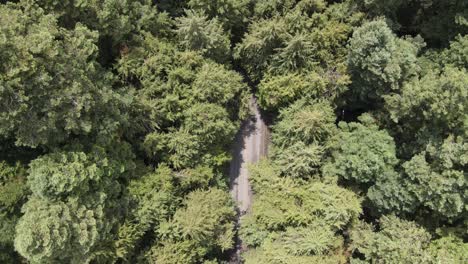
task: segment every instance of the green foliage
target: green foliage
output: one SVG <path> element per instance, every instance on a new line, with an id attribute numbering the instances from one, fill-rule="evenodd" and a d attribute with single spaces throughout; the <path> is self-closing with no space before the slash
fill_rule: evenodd
<path id="1" fill-rule="evenodd" d="M 242 81 L 241 75 L 209 60 L 205 59 L 196 52 L 180 52 L 171 44 L 146 34 L 137 47 L 131 50 L 121 58 L 119 71 L 131 86 L 137 80 L 136 100 L 134 105 L 136 110 L 132 135 L 142 147 L 149 159 L 156 162 L 165 162 L 177 169 L 192 168 L 201 163 L 218 167 L 222 166 L 229 158 L 226 149 L 240 124 L 239 120 L 244 119 L 248 113 L 248 100 L 247 87 Z"/>
<path id="2" fill-rule="evenodd" d="M 187 15 L 183 17 L 178 18 L 177 23 L 177 28 L 176 32 L 178 36 L 180 45 L 186 49 L 191 50 L 199 51 L 208 57 L 220 62 L 225 62 L 230 54 L 230 42 L 228 37 L 224 32 L 221 25 L 216 18 L 209 20 L 208 17 L 200 13 L 194 12 L 196 11 L 186 10 Z"/>
<path id="3" fill-rule="evenodd" d="M 256 19 L 250 24 L 249 29 L 242 42 L 237 45 L 235 51 L 235 57 L 241 60 L 243 67 L 254 81 L 260 81 L 264 75 L 271 72 L 277 75 L 283 75 L 287 72 L 304 72 L 309 71 L 316 72 L 336 73 L 331 76 L 327 73 L 324 79 L 331 83 L 344 84 L 348 78 L 345 70 L 344 63 L 347 53 L 345 46 L 348 38 L 352 31 L 352 27 L 342 22 L 357 14 L 353 14 L 345 4 L 337 4 L 324 11 L 324 1 L 300 1 L 296 4 L 295 1 L 260 1 L 256 3 L 256 8 L 265 9 L 266 12 L 280 13 L 284 12 L 283 16 L 274 15 L 267 19 Z M 288 11 L 288 7 L 292 8 L 295 3 L 295 8 Z M 339 12 L 334 12 L 335 8 L 340 9 Z M 325 13 L 314 13 L 321 10 Z M 277 10 L 286 8 L 282 11 Z M 323 69 L 316 66 L 320 65 Z"/>
<path id="4" fill-rule="evenodd" d="M 342 76 L 337 72 L 333 70 L 324 71 L 317 68 L 317 72 L 313 71 L 303 72 L 305 73 L 268 74 L 263 78 L 258 87 L 258 95 L 260 107 L 266 110 L 275 111 L 288 106 L 298 99 L 305 97 L 313 99 L 322 100 L 326 98 L 331 100 L 335 100 L 346 91 L 349 80 L 347 76 Z"/>
<path id="5" fill-rule="evenodd" d="M 447 237 L 442 237 L 438 239 L 431 242 L 428 249 L 429 253 L 433 258 L 436 263 L 463 263 L 468 257 L 468 244 L 463 242 L 463 240 L 457 237 L 453 236 L 445 236 Z"/>
<path id="6" fill-rule="evenodd" d="M 156 171 L 149 173 L 138 179 L 131 181 L 129 185 L 129 190 L 133 203 L 135 204 L 125 222 L 119 227 L 118 238 L 115 243 L 116 247 L 116 254 L 118 258 L 128 261 L 135 255 L 141 245 L 144 235 L 149 233 L 167 219 L 173 215 L 180 202 L 177 193 L 176 176 L 168 166 L 160 166 Z"/>
<path id="7" fill-rule="evenodd" d="M 235 214 L 230 196 L 225 192 L 219 189 L 213 188 L 205 191 L 198 190 L 189 194 L 184 202 L 184 206 L 176 211 L 172 220 L 165 226 L 159 228 L 158 232 L 163 237 L 161 246 L 155 247 L 151 250 L 150 261 L 160 263 L 198 263 L 205 259 L 211 252 L 220 251 L 224 251 L 232 248 L 234 233 L 234 226 L 233 222 Z"/>
<path id="8" fill-rule="evenodd" d="M 206 166 L 199 166 L 193 169 L 186 169 L 178 173 L 177 175 L 181 189 L 186 191 L 190 191 L 198 189 L 206 189 L 214 182 L 215 178 L 213 171 L 210 167 Z"/>
<path id="9" fill-rule="evenodd" d="M 83 152 L 73 152 L 51 153 L 31 162 L 28 180 L 33 194 L 22 209 L 24 214 L 20 219 L 16 228 L 15 249 L 23 256 L 33 263 L 56 263 L 65 262 L 76 263 L 89 262 L 96 256 L 107 251 L 104 246 L 114 238 L 113 230 L 126 208 L 125 199 L 122 195 L 121 185 L 116 181 L 121 176 L 131 172 L 135 165 L 131 162 L 132 154 L 128 154 L 128 149 L 123 145 L 106 153 L 103 148 L 93 147 L 87 155 Z"/>
<path id="10" fill-rule="evenodd" d="M 360 100 L 371 102 L 379 99 L 382 95 L 399 89 L 402 82 L 417 73 L 416 58 L 418 47 L 404 40 L 398 39 L 383 20 L 376 20 L 365 24 L 359 28 L 355 30 L 349 44 L 349 54 L 348 61 L 349 69 L 352 73 L 353 87 L 352 93 Z"/>
<path id="11" fill-rule="evenodd" d="M 300 256 L 290 255 L 282 248 L 275 245 L 269 245 L 265 248 L 259 249 L 253 249 L 246 252 L 244 256 L 245 262 L 247 264 L 266 264 L 270 263 L 287 264 L 334 264 L 338 263 L 341 264 L 346 263 L 344 255 L 320 256 Z"/>
<path id="12" fill-rule="evenodd" d="M 202 155 L 210 150 L 214 150 L 214 154 L 223 156 L 222 147 L 225 147 L 226 139 L 231 140 L 235 135 L 237 128 L 231 121 L 224 108 L 220 106 L 212 104 L 197 104 L 190 107 L 185 114 L 185 118 L 183 124 L 178 131 L 165 134 L 151 134 L 146 139 L 145 144 L 151 145 L 156 144 L 156 149 L 150 151 L 155 151 L 162 156 L 162 160 L 169 161 L 177 169 L 190 167 L 194 167 L 199 161 L 205 159 Z"/>
<path id="13" fill-rule="evenodd" d="M 448 137 L 442 144 L 434 146 L 428 146 L 426 151 L 419 154 L 403 164 L 404 173 L 401 175 L 395 175 L 383 180 L 371 189 L 370 196 L 382 211 L 390 211 L 412 213 L 418 210 L 429 210 L 433 218 L 441 217 L 452 221 L 466 217 L 467 212 L 465 207 L 466 201 L 464 194 L 466 190 L 466 173 L 462 170 L 467 163 L 467 143 L 461 138 Z M 393 192 L 388 191 L 392 188 L 398 191 Z"/>
<path id="14" fill-rule="evenodd" d="M 281 121 L 276 124 L 273 128 L 272 141 L 274 145 L 280 148 L 283 148 L 291 145 L 298 141 L 303 141 L 306 145 L 315 142 L 319 144 L 323 143 L 336 132 L 335 118 L 332 107 L 330 105 L 327 101 L 316 101 L 308 102 L 308 100 L 300 100 L 282 111 L 279 116 Z"/>
<path id="15" fill-rule="evenodd" d="M 93 30 L 99 31 L 100 35 L 109 37 L 117 44 L 124 42 L 132 33 L 136 33 L 140 31 L 149 31 L 155 33 L 168 29 L 161 29 L 161 27 L 168 27 L 168 17 L 163 14 L 158 14 L 156 9 L 150 0 L 125 1 L 115 0 L 96 1 L 90 0 L 85 0 L 77 2 L 68 0 L 63 1 L 39 0 L 34 1 L 23 1 L 29 3 L 25 6 L 29 8 L 37 8 L 36 4 L 45 10 L 58 16 L 61 26 L 65 27 L 69 27 L 77 23 L 81 23 Z"/>
<path id="16" fill-rule="evenodd" d="M 286 106 L 302 96 L 307 95 L 317 98 L 327 90 L 327 82 L 316 73 L 313 72 L 307 75 L 301 75 L 292 73 L 283 75 L 269 75 L 264 77 L 259 85 L 259 100 L 260 106 L 264 109 L 276 110 L 282 107 Z"/>
<path id="17" fill-rule="evenodd" d="M 12 166 L 3 161 L 0 164 L 0 212 L 3 214 L 12 214 L 20 208 L 22 203 L 26 197 L 25 197 L 28 191 L 27 186 L 25 180 L 26 173 L 24 167 L 19 163 Z"/>
<path id="18" fill-rule="evenodd" d="M 243 42 L 236 46 L 235 55 L 236 58 L 241 59 L 243 65 L 247 72 L 253 80 L 260 80 L 263 73 L 267 68 L 272 59 L 272 56 L 276 49 L 280 48 L 288 37 L 287 29 L 285 24 L 282 20 L 275 18 L 276 19 L 254 21 L 249 27 L 248 33 L 244 37 Z"/>
<path id="19" fill-rule="evenodd" d="M 317 182 L 304 182 L 280 177 L 276 167 L 269 162 L 265 161 L 251 168 L 252 185 L 254 193 L 257 195 L 252 208 L 251 217 L 255 218 L 258 224 L 262 225 L 267 229 L 273 231 L 279 231 L 288 226 L 294 227 L 311 225 L 311 224 L 323 221 L 333 230 L 337 230 L 341 229 L 358 217 L 361 212 L 360 202 L 354 193 L 334 185 Z M 263 188 L 269 186 L 267 191 Z"/>
<path id="20" fill-rule="evenodd" d="M 392 129 L 396 131 L 403 140 L 403 149 L 405 156 L 411 156 L 422 150 L 425 146 L 426 142 L 442 140 L 450 134 L 461 135 L 466 135 L 467 117 L 466 110 L 468 106 L 466 83 L 468 82 L 468 75 L 465 69 L 460 69 L 447 67 L 440 74 L 436 72 L 431 72 L 419 79 L 414 79 L 404 85 L 401 92 L 402 93 L 385 96 L 386 108 L 389 113 L 392 123 Z M 415 123 L 410 121 L 412 120 L 419 120 Z"/>
<path id="21" fill-rule="evenodd" d="M 444 64 L 451 64 L 462 69 L 468 68 L 468 35 L 463 36 L 459 35 L 455 39 L 454 41 L 450 43 L 450 48 L 444 51 L 441 55 Z"/>
<path id="22" fill-rule="evenodd" d="M 289 228 L 284 232 L 272 234 L 270 238 L 265 241 L 260 248 L 250 250 L 244 255 L 245 263 L 283 263 L 287 264 L 300 263 L 345 263 L 345 257 L 336 251 L 341 250 L 343 241 L 328 229 L 321 226 L 307 228 Z"/>
<path id="23" fill-rule="evenodd" d="M 406 115 L 412 115 L 411 118 L 417 118 L 425 123 L 432 122 L 439 124 L 441 130 L 446 131 L 453 131 L 457 132 L 463 129 L 466 115 L 467 101 L 466 85 L 468 76 L 466 70 L 460 70 L 448 67 L 440 74 L 434 73 L 425 75 L 421 80 L 416 79 L 406 85 L 402 90 L 401 95 L 393 95 L 388 97 L 387 102 L 388 108 L 393 121 L 397 122 L 402 119 Z M 422 110 L 423 107 L 428 109 L 425 111 Z M 432 126 L 433 129 L 439 126 Z"/>
<path id="24" fill-rule="evenodd" d="M 188 133 L 188 131 L 179 130 L 171 133 L 159 134 L 161 133 L 152 133 L 147 135 L 144 142 L 145 151 L 147 152 L 149 156 L 159 157 L 162 161 L 170 163 L 174 168 L 179 169 L 192 166 L 201 159 L 199 149 L 202 147 L 199 142 L 197 137 Z"/>
<path id="25" fill-rule="evenodd" d="M 359 118 L 363 124 L 354 122 L 348 123 L 341 122 L 339 125 L 340 131 L 329 141 L 332 158 L 323 168 L 324 174 L 330 176 L 337 176 L 343 179 L 353 180 L 355 182 L 364 184 L 369 183 L 373 183 L 384 176 L 387 171 L 391 171 L 398 161 L 395 155 L 395 144 L 392 137 L 384 130 L 379 130 L 377 125 L 374 124 L 371 116 L 364 115 Z"/>
<path id="26" fill-rule="evenodd" d="M 196 263 L 206 252 L 204 248 L 198 248 L 195 241 L 189 240 L 184 241 L 168 241 L 162 244 L 162 248 L 154 249 L 150 258 L 150 263 L 176 264 L 189 263 Z"/>
<path id="27" fill-rule="evenodd" d="M 17 233 L 15 241 L 15 247 L 18 252 L 33 263 L 58 263 L 63 262 L 76 263 L 89 262 L 90 250 L 94 247 L 98 246 L 99 239 L 105 236 L 108 227 L 103 226 L 104 216 L 101 208 L 97 207 L 92 209 L 84 206 L 79 206 L 76 201 L 72 201 L 68 204 L 62 202 L 54 203 L 50 203 L 44 200 L 31 198 L 23 209 L 26 213 L 20 220 L 17 226 Z"/>
<path id="28" fill-rule="evenodd" d="M 243 215 L 241 224 L 242 228 L 239 231 L 239 235 L 242 239 L 242 242 L 249 247 L 253 249 L 253 248 L 261 246 L 262 244 L 267 238 L 270 234 L 270 230 L 262 224 L 258 222 L 256 218 L 253 217 L 249 214 L 248 214 L 244 216 Z"/>
<path id="29" fill-rule="evenodd" d="M 250 214 L 242 218 L 240 235 L 243 241 L 249 246 L 256 247 L 248 251 L 244 256 L 247 263 L 344 263 L 344 256 L 340 256 L 342 252 L 343 240 L 336 232 L 344 229 L 350 224 L 355 221 L 361 212 L 359 199 L 350 191 L 341 188 L 335 185 L 316 182 L 308 182 L 279 177 L 280 168 L 267 159 L 250 168 L 253 190 L 255 194 L 255 199 Z"/>
<path id="30" fill-rule="evenodd" d="M 265 0 L 260 0 L 255 2 L 255 15 L 263 17 L 268 17 L 276 15 L 283 15 L 291 10 L 309 13 L 315 12 L 322 11 L 326 8 L 326 1 L 320 0 L 299 0 L 301 1 L 293 0 L 275 0 L 271 1 Z"/>
<path id="31" fill-rule="evenodd" d="M 112 76 L 106 72 L 95 62 L 98 52 L 96 44 L 98 34 L 79 24 L 69 30 L 58 27 L 56 17 L 44 13 L 42 9 L 22 11 L 11 5 L 0 5 L 1 16 L 5 18 L 0 24 L 0 31 L 3 36 L 0 40 L 0 56 L 2 63 L 0 70 L 0 99 L 0 136 L 14 136 L 17 145 L 36 147 L 40 145 L 54 145 L 65 141 L 74 136 L 109 135 L 115 131 L 120 122 L 125 122 L 125 115 L 120 111 L 125 105 L 121 95 L 111 88 Z"/>
<path id="32" fill-rule="evenodd" d="M 382 216 L 379 222 L 379 232 L 374 231 L 374 227 L 368 224 L 362 222 L 352 229 L 351 238 L 353 247 L 353 251 L 363 254 L 368 263 L 432 263 L 430 256 L 426 250 L 429 244 L 431 236 L 427 231 L 413 222 L 402 220 L 394 216 Z M 354 263 L 354 258 L 351 262 Z"/>
<path id="33" fill-rule="evenodd" d="M 228 114 L 224 108 L 213 104 L 196 104 L 189 108 L 184 115 L 185 117 L 183 128 L 191 133 L 201 137 L 203 144 L 201 145 L 213 144 L 217 144 L 221 145 L 227 139 L 232 139 L 237 130 L 235 125 L 231 122 L 230 122 Z"/>
<path id="34" fill-rule="evenodd" d="M 20 261 L 16 253 L 15 254 L 13 244 L 15 236 L 15 226 L 20 216 L 21 207 L 27 199 L 28 190 L 25 178 L 26 172 L 23 166 L 19 162 L 13 166 L 1 160 L 0 165 L 0 233 L 2 234 L 0 237 L 0 262 L 5 263 L 15 263 Z"/>
<path id="35" fill-rule="evenodd" d="M 30 165 L 31 169 L 28 180 L 34 194 L 43 195 L 47 199 L 85 192 L 94 184 L 103 180 L 104 177 L 110 176 L 93 160 L 89 160 L 85 153 L 81 152 L 73 152 L 69 153 L 59 153 L 53 154 L 34 160 Z M 104 165 L 107 162 L 103 160 Z"/>
<path id="36" fill-rule="evenodd" d="M 245 93 L 249 90 L 244 82 L 241 75 L 218 64 L 212 63 L 206 63 L 201 67 L 196 76 L 191 91 L 193 97 L 196 101 L 215 103 L 224 106 L 231 115 L 241 120 L 245 119 L 249 113 L 248 107 L 244 100 L 249 96 Z M 238 107 L 234 107 L 235 104 Z"/>
<path id="37" fill-rule="evenodd" d="M 348 55 L 348 50 L 346 49 L 346 45 L 353 31 L 353 26 L 359 25 L 362 14 L 353 10 L 346 6 L 346 2 L 341 4 L 336 4 L 329 7 L 324 14 L 318 15 L 315 16 L 312 24 L 318 24 L 320 28 L 312 28 L 309 37 L 313 46 L 314 51 L 311 55 L 322 65 L 326 65 L 328 69 L 332 67 L 334 68 L 344 64 Z M 341 75 L 345 73 L 344 71 L 340 71 Z"/>
<path id="38" fill-rule="evenodd" d="M 302 142 L 300 141 L 292 145 L 287 147 L 279 150 L 273 154 L 273 159 L 275 163 L 280 169 L 281 175 L 296 178 L 302 178 L 306 179 L 315 176 L 320 170 L 322 164 L 322 160 L 324 153 L 324 148 L 316 144 L 312 144 L 307 146 Z"/>
<path id="39" fill-rule="evenodd" d="M 211 18 L 216 18 L 220 20 L 226 30 L 236 31 L 240 31 L 244 26 L 250 13 L 249 8 L 250 0 L 189 0 L 188 5 L 191 9 L 201 11 L 207 15 Z"/>
<path id="40" fill-rule="evenodd" d="M 450 218 L 455 217 L 462 213 L 466 213 L 465 205 L 466 203 L 466 198 L 463 198 L 463 192 L 466 188 L 466 181 L 464 173 L 462 171 L 452 170 L 446 170 L 441 172 L 441 174 L 432 171 L 423 155 L 417 155 L 403 165 L 406 173 L 411 182 L 407 188 L 417 197 L 416 200 L 422 202 L 431 209 Z M 464 148 L 466 153 L 467 146 L 466 143 Z"/>
<path id="41" fill-rule="evenodd" d="M 465 35 L 468 29 L 467 24 L 467 19 L 468 15 L 466 11 L 468 6 L 467 1 L 445 0 L 414 0 L 410 1 L 394 0 L 354 0 L 353 2 L 357 3 L 361 9 L 365 10 L 372 17 L 384 15 L 390 19 L 391 23 L 395 29 L 400 29 L 404 32 L 418 32 L 432 45 L 437 47 L 446 44 L 459 34 Z M 414 15 L 410 18 L 407 17 L 410 13 Z"/>
<path id="42" fill-rule="evenodd" d="M 310 229 L 305 228 L 301 228 L 295 229 L 289 228 L 283 233 L 278 237 L 277 241 L 285 246 L 286 250 L 291 254 L 296 255 L 325 255 L 330 253 L 334 250 L 338 248 L 343 241 L 340 241 L 330 229 L 326 227 L 317 226 Z"/>
<path id="43" fill-rule="evenodd" d="M 312 44 L 310 43 L 305 35 L 299 34 L 291 38 L 286 42 L 284 47 L 278 49 L 277 52 L 273 58 L 272 69 L 278 72 L 292 71 L 303 68 L 307 68 L 313 65 L 313 61 L 310 60 L 312 53 Z"/>
<path id="44" fill-rule="evenodd" d="M 230 260 L 237 234 L 248 250 L 241 255 L 245 263 L 341 263 L 466 263 L 467 191 L 467 63 L 468 2 L 457 0 L 351 0 L 341 1 L 309 0 L 184 0 L 180 1 L 122 0 L 34 0 L 0 1 L 0 248 L 0 263 L 223 263 Z M 228 179 L 226 175 L 232 143 L 241 123 L 251 115 L 252 91 L 272 132 L 268 157 L 250 168 L 249 182 L 254 193 L 251 209 L 242 215 L 237 229 L 235 205 L 227 191 Z"/>
<path id="45" fill-rule="evenodd" d="M 232 236 L 234 212 L 232 209 L 232 204 L 231 199 L 227 193 L 221 190 L 215 189 L 211 189 L 206 191 L 195 191 L 189 194 L 185 203 L 185 208 L 177 211 L 174 216 L 173 223 L 175 226 L 180 228 L 179 233 L 181 238 L 193 240 L 200 244 L 206 244 L 210 246 L 219 246 L 223 250 L 231 249 L 232 243 Z"/>
<path id="46" fill-rule="evenodd" d="M 248 100 L 247 87 L 242 81 L 242 77 L 237 73 L 232 71 L 221 65 L 205 59 L 196 52 L 180 52 L 170 43 L 146 35 L 137 48 L 133 49 L 121 59 L 119 71 L 128 81 L 129 85 L 137 81 L 136 99 L 134 103 L 136 119 L 132 121 L 134 130 L 131 136 L 140 136 L 139 141 L 148 158 L 156 162 L 162 161 L 177 169 L 193 167 L 201 163 L 219 167 L 229 160 L 226 148 L 233 137 L 240 123 L 248 114 Z"/>

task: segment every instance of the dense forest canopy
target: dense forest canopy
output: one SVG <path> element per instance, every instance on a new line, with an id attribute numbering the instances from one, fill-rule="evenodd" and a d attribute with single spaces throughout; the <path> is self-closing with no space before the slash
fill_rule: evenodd
<path id="1" fill-rule="evenodd" d="M 116 0 L 0 0 L 0 263 L 228 263 L 239 237 L 247 248 L 241 257 L 244 263 L 304 264 L 309 263 L 468 263 L 468 1 L 458 0 Z M 253 93 L 272 131 L 269 156 L 250 167 L 250 180 L 254 196 L 251 210 L 238 221 L 235 202 L 231 199 L 227 174 L 235 135 L 251 112 L 248 104 Z"/>

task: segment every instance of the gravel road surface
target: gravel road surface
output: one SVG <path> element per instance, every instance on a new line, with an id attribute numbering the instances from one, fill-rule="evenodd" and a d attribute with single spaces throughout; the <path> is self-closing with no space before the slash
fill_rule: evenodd
<path id="1" fill-rule="evenodd" d="M 252 116 L 243 123 L 241 129 L 236 137 L 233 152 L 233 158 L 230 167 L 230 172 L 231 194 L 236 203 L 237 201 L 239 217 L 246 213 L 249 213 L 252 201 L 252 193 L 249 181 L 248 165 L 257 162 L 261 157 L 266 156 L 268 148 L 268 129 L 261 117 L 259 109 L 255 99 L 252 97 L 250 102 L 251 106 Z M 240 253 L 246 248 L 242 246 L 242 241 L 238 238 L 236 242 L 236 251 L 232 259 L 231 263 L 240 263 Z"/>

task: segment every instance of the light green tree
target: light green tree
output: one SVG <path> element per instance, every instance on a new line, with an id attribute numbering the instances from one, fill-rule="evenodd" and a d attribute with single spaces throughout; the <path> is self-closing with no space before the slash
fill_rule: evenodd
<path id="1" fill-rule="evenodd" d="M 273 127 L 272 142 L 277 147 L 282 148 L 293 144 L 299 141 L 309 144 L 314 142 L 319 144 L 323 144 L 331 136 L 335 133 L 336 129 L 335 120 L 336 118 L 331 107 L 329 102 L 325 101 L 312 101 L 305 99 L 297 101 L 289 107 L 280 112 L 279 118 L 282 120 Z"/>
<path id="2" fill-rule="evenodd" d="M 172 220 L 166 224 L 162 225 L 157 232 L 159 233 L 162 239 L 161 246 L 153 247 L 148 261 L 155 263 L 198 263 L 208 259 L 209 254 L 216 251 L 225 251 L 231 249 L 233 245 L 234 231 L 234 221 L 235 213 L 231 199 L 228 193 L 220 189 L 212 188 L 204 191 L 198 190 L 193 192 L 188 195 L 184 203 L 183 207 L 176 211 Z"/>
<path id="3" fill-rule="evenodd" d="M 206 162 L 207 164 L 219 166 L 228 160 L 225 150 L 228 142 L 234 138 L 238 126 L 230 120 L 227 112 L 223 107 L 213 104 L 195 104 L 184 112 L 185 117 L 182 121 L 181 127 L 177 130 L 166 133 L 152 133 L 147 135 L 144 143 L 147 151 L 152 155 L 159 156 L 163 161 L 168 162 L 177 169 L 188 168 L 193 168 L 200 162 Z"/>
<path id="4" fill-rule="evenodd" d="M 262 108 L 267 110 L 276 111 L 283 107 L 285 107 L 302 97 L 307 95 L 313 98 L 319 98 L 327 92 L 328 84 L 327 80 L 323 78 L 316 72 L 309 72 L 305 74 L 289 73 L 274 75 L 276 74 L 268 74 L 263 78 L 258 87 L 259 103 Z"/>
<path id="5" fill-rule="evenodd" d="M 132 172 L 134 165 L 132 161 L 132 156 L 125 144 L 121 144 L 106 152 L 104 148 L 95 146 L 86 153 L 78 151 L 73 151 L 53 153 L 43 156 L 33 161 L 30 166 L 28 182 L 31 187 L 32 195 L 23 208 L 23 215 L 16 226 L 15 249 L 24 257 L 32 263 L 88 263 L 97 258 L 102 258 L 108 261 L 114 258 L 111 242 L 115 237 L 116 224 L 120 221 L 127 207 L 126 198 L 118 179 Z"/>
<path id="6" fill-rule="evenodd" d="M 379 262 L 392 263 L 432 263 L 431 258 L 427 251 L 427 248 L 430 242 L 431 236 L 427 231 L 413 222 L 400 219 L 395 216 L 390 215 L 380 218 L 379 225 L 380 229 L 376 232 L 374 226 L 362 222 L 353 228 L 350 234 L 351 240 L 351 246 L 353 251 L 363 254 L 366 261 L 361 262 L 357 259 L 351 259 L 351 263 L 381 263 Z"/>
<path id="7" fill-rule="evenodd" d="M 264 160 L 250 168 L 251 182 L 255 197 L 250 213 L 242 217 L 240 234 L 243 241 L 249 246 L 249 251 L 245 253 L 243 257 L 247 263 L 346 263 L 343 248 L 343 237 L 338 234 L 353 223 L 361 213 L 360 201 L 354 193 L 333 184 L 326 184 L 319 182 L 310 182 L 289 177 L 280 177 L 280 167 L 268 160 Z"/>
<path id="8" fill-rule="evenodd" d="M 273 161 L 277 164 L 280 169 L 281 175 L 296 178 L 301 178 L 306 179 L 318 176 L 320 171 L 324 154 L 324 148 L 317 144 L 306 145 L 300 141 L 293 145 L 280 149 L 273 153 L 272 156 Z"/>
<path id="9" fill-rule="evenodd" d="M 136 257 L 144 242 L 143 237 L 148 234 L 155 235 L 154 230 L 158 228 L 160 224 L 164 222 L 173 215 L 180 203 L 178 196 L 177 176 L 170 168 L 165 165 L 160 165 L 155 171 L 151 171 L 139 178 L 131 181 L 128 188 L 133 206 L 130 210 L 123 224 L 119 226 L 118 232 L 118 236 L 115 242 L 116 257 L 127 262 L 131 262 Z"/>
<path id="10" fill-rule="evenodd" d="M 292 11 L 296 11 L 308 13 L 311 13 L 323 11 L 327 5 L 326 1 L 320 0 L 303 0 L 299 1 L 293 0 L 274 0 L 270 1 L 266 0 L 255 1 L 255 8 L 254 6 L 255 15 L 261 17 L 271 17 L 277 15 L 284 15 Z"/>
<path id="11" fill-rule="evenodd" d="M 455 40 L 450 43 L 450 48 L 445 50 L 441 55 L 443 64 L 451 64 L 459 68 L 464 69 L 468 68 L 468 35 L 458 35 Z"/>
<path id="12" fill-rule="evenodd" d="M 242 77 L 239 73 L 228 69 L 221 65 L 213 63 L 204 63 L 197 73 L 192 86 L 187 95 L 188 99 L 193 101 L 189 103 L 196 103 L 197 101 L 222 105 L 228 112 L 231 118 L 235 118 L 239 120 L 244 120 L 249 113 L 248 103 L 250 98 L 248 94 L 248 88 Z"/>
<path id="13" fill-rule="evenodd" d="M 89 263 L 93 258 L 93 254 L 104 245 L 100 244 L 112 237 L 112 226 L 109 222 L 109 215 L 106 215 L 103 207 L 104 193 L 99 193 L 94 198 L 102 201 L 94 201 L 88 205 L 83 205 L 75 199 L 71 199 L 66 202 L 51 202 L 38 198 L 32 198 L 28 201 L 23 209 L 25 213 L 16 227 L 15 249 L 24 257 L 33 263 Z"/>
<path id="14" fill-rule="evenodd" d="M 464 243 L 463 240 L 455 236 L 449 235 L 450 236 L 445 236 L 431 242 L 428 249 L 429 253 L 433 258 L 435 263 L 456 263 L 456 264 L 465 262 L 466 259 L 468 259 L 468 243 Z"/>
<path id="15" fill-rule="evenodd" d="M 307 36 L 303 34 L 298 34 L 287 40 L 284 47 L 278 49 L 276 54 L 274 55 L 271 68 L 275 72 L 285 72 L 303 69 L 305 69 L 312 67 L 314 63 L 312 55 L 313 51 L 312 47 L 312 43 L 309 41 Z"/>

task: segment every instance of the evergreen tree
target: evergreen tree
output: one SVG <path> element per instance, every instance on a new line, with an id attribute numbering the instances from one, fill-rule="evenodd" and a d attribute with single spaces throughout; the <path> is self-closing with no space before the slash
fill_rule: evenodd
<path id="1" fill-rule="evenodd" d="M 228 37 L 224 32 L 221 25 L 216 18 L 210 19 L 202 13 L 200 13 L 190 10 L 186 11 L 186 16 L 178 18 L 177 29 L 177 33 L 181 46 L 186 49 L 199 51 L 208 57 L 220 62 L 224 62 L 227 60 L 230 53 L 230 42 Z"/>
<path id="2" fill-rule="evenodd" d="M 95 44 L 99 35 L 80 24 L 69 30 L 60 28 L 54 15 L 46 14 L 41 8 L 23 10 L 14 8 L 14 5 L 0 5 L 1 16 L 5 18 L 0 23 L 0 30 L 3 36 L 0 41 L 0 58 L 2 58 L 0 89 L 0 136 L 14 138 L 17 145 L 34 147 L 41 146 L 53 146 L 79 136 L 112 135 L 120 124 L 126 123 L 126 115 L 122 111 L 125 107 L 124 96 L 112 88 L 113 76 L 102 68 L 96 61 L 98 49 Z"/>

